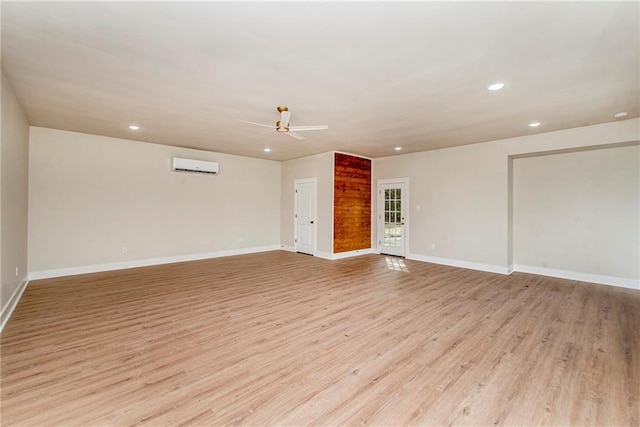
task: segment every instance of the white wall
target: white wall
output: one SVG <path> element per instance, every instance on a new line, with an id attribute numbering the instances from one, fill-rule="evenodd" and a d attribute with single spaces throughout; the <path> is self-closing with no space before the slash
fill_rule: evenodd
<path id="1" fill-rule="evenodd" d="M 510 265 L 510 222 L 509 213 L 510 197 L 509 168 L 510 156 L 548 151 L 619 143 L 638 140 L 640 133 L 640 118 L 623 121 L 451 148 L 377 159 L 373 161 L 373 186 L 377 186 L 377 180 L 408 177 L 410 181 L 410 223 L 408 257 L 418 259 L 506 273 Z M 377 207 L 375 191 L 371 206 Z"/>
<path id="2" fill-rule="evenodd" d="M 584 151 L 515 159 L 513 169 L 513 260 L 517 270 L 529 270 L 533 267 L 568 271 L 640 280 L 640 146 L 631 146 Z"/>
<path id="3" fill-rule="evenodd" d="M 30 137 L 29 228 L 29 269 L 35 277 L 75 272 L 68 270 L 86 271 L 78 267 L 105 266 L 121 267 L 133 262 L 228 252 L 238 252 L 280 247 L 280 164 L 276 162 L 57 130 L 32 127 Z M 170 160 L 175 156 L 220 162 L 219 176 L 170 172 Z M 127 247 L 127 254 L 122 253 L 122 247 Z"/>
<path id="4" fill-rule="evenodd" d="M 317 178 L 317 245 L 318 255 L 330 258 L 333 251 L 333 177 L 334 153 L 329 152 L 318 155 L 282 162 L 281 198 L 282 196 L 281 211 L 282 211 L 280 240 L 283 247 L 292 249 L 294 245 L 294 181 L 299 179 L 312 178 Z"/>
<path id="5" fill-rule="evenodd" d="M 468 146 L 437 150 L 373 160 L 373 186 L 377 188 L 377 179 L 409 178 L 409 246 L 407 250 L 407 258 L 431 257 L 470 262 L 494 267 L 505 266 L 505 249 L 495 241 L 506 240 L 506 179 L 508 162 L 504 154 L 498 155 L 499 147 L 489 144 L 477 144 Z M 377 208 L 377 192 L 374 191 L 372 205 Z M 430 249 L 433 243 L 436 249 Z"/>
<path id="6" fill-rule="evenodd" d="M 331 256 L 333 240 L 333 152 L 281 163 L 41 128 L 31 128 L 29 236 L 29 270 L 36 273 L 56 271 L 69 274 L 68 269 L 96 265 L 122 265 L 133 261 L 278 247 L 293 247 L 293 180 L 318 177 L 318 252 Z M 640 119 L 618 122 L 439 150 L 375 159 L 372 166 L 374 191 L 377 179 L 410 178 L 410 244 L 407 257 L 505 273 L 511 264 L 510 167 L 512 156 L 638 140 Z M 170 173 L 169 164 L 172 155 L 220 161 L 222 174 L 216 177 Z M 372 204 L 375 218 L 376 194 L 373 190 Z M 623 268 L 634 269 L 631 263 Z"/>
<path id="7" fill-rule="evenodd" d="M 26 285 L 27 269 L 27 241 L 28 177 L 29 126 L 26 118 L 7 79 L 2 72 L 1 79 L 1 163 L 0 170 L 1 192 L 0 213 L 1 219 L 0 244 L 0 275 L 1 279 L 0 296 L 0 306 L 2 310 L 2 319 L 0 324 L 4 324 L 11 309 L 9 306 L 15 304 L 20 296 L 15 293 L 21 289 L 21 283 Z"/>

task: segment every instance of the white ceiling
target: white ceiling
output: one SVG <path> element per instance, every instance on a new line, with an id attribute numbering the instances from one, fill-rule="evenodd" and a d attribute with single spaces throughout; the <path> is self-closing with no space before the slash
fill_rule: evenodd
<path id="1" fill-rule="evenodd" d="M 226 2 L 2 2 L 2 67 L 32 125 L 278 160 L 285 160 L 336 149 L 373 158 L 613 121 L 614 112 L 628 111 L 628 118 L 639 117 L 640 2 Z M 236 118 L 273 125 L 278 118 L 277 105 L 287 105 L 292 113 L 291 125 L 329 124 L 329 130 L 306 132 L 303 142 L 280 134 L 256 135 L 268 129 L 237 122 Z M 486 86 L 497 81 L 507 83 L 499 92 L 487 92 Z M 531 120 L 543 123 L 536 130 L 526 126 Z M 142 127 L 135 133 L 126 127 L 134 122 Z"/>

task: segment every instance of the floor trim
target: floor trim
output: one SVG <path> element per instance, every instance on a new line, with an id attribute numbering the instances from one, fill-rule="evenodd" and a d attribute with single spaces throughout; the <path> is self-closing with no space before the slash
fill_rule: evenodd
<path id="1" fill-rule="evenodd" d="M 0 314 L 0 333 L 1 333 L 12 314 L 21 298 L 29 282 L 28 277 L 26 275 L 19 285 L 14 291 L 10 298 L 6 304 L 2 309 L 2 311 Z"/>
<path id="2" fill-rule="evenodd" d="M 373 254 L 377 254 L 378 252 L 377 250 L 370 248 L 366 248 L 368 249 L 364 249 L 332 254 L 325 252 L 317 252 L 317 256 L 321 258 L 331 260 L 335 260 L 353 257 L 362 255 Z"/>
<path id="3" fill-rule="evenodd" d="M 499 266 L 488 264 L 478 263 L 460 260 L 445 258 L 427 256 L 415 254 L 409 254 L 405 257 L 408 259 L 455 267 L 465 268 L 469 269 L 501 274 L 506 275 L 510 274 L 508 267 Z"/>
<path id="4" fill-rule="evenodd" d="M 545 276 L 572 280 L 621 287 L 631 289 L 640 290 L 640 280 L 624 278 L 612 276 L 601 275 L 564 270 L 554 269 L 541 267 L 521 265 L 514 265 L 514 271 Z"/>
<path id="5" fill-rule="evenodd" d="M 247 254 L 278 250 L 282 249 L 279 244 L 273 246 L 269 246 L 248 248 L 186 255 L 148 259 L 133 261 L 84 266 L 67 268 L 38 271 L 29 273 L 29 280 L 33 280 L 76 275 L 140 267 L 181 262 Z"/>

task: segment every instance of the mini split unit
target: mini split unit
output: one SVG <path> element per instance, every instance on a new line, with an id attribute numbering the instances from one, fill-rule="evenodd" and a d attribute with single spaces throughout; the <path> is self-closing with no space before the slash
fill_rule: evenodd
<path id="1" fill-rule="evenodd" d="M 217 162 L 205 161 L 188 159 L 178 158 L 173 158 L 172 163 L 172 171 L 182 172 L 197 173 L 217 175 L 219 172 L 219 163 Z"/>

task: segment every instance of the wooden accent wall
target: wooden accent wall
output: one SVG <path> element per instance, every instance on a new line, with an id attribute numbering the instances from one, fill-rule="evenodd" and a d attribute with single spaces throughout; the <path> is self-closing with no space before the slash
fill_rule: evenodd
<path id="1" fill-rule="evenodd" d="M 334 234 L 333 253 L 339 253 L 362 249 L 367 249 L 371 247 L 371 160 L 344 154 L 335 153 L 334 166 Z"/>

